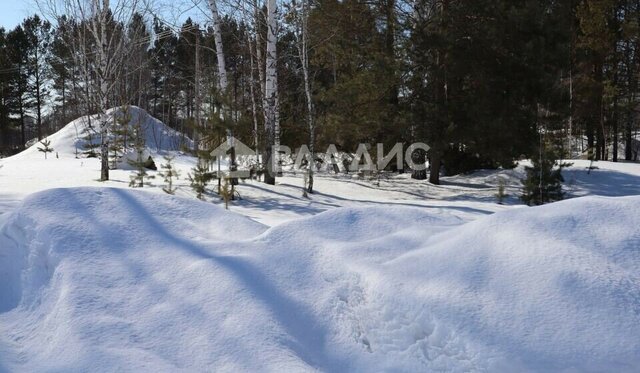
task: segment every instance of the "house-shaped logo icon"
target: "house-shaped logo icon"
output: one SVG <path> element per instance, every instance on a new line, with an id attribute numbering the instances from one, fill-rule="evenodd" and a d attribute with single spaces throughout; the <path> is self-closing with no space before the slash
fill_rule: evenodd
<path id="1" fill-rule="evenodd" d="M 255 151 L 240 141 L 236 139 L 232 136 L 228 136 L 226 141 L 222 143 L 210 153 L 211 156 L 219 160 L 224 158 L 229 157 L 229 152 L 233 149 L 235 152 L 236 157 L 239 156 L 255 156 Z M 246 170 L 236 170 L 229 172 L 228 177 L 235 178 L 246 178 L 250 177 L 250 172 Z"/>

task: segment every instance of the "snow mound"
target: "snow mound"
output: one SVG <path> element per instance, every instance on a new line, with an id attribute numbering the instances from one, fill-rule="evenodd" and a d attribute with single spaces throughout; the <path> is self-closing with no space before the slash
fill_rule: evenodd
<path id="1" fill-rule="evenodd" d="M 340 208 L 268 229 L 252 220 L 205 203 L 136 191 L 100 188 L 55 189 L 33 195 L 11 214 L 0 231 L 0 329 L 0 371 L 86 370 L 205 371 L 634 371 L 640 370 L 640 231 L 640 197 L 584 197 L 540 207 L 508 210 L 467 223 L 443 210 L 395 206 L 383 207 Z"/>
<path id="2" fill-rule="evenodd" d="M 53 150 L 53 158 L 57 152 L 60 158 L 68 158 L 83 155 L 88 149 L 90 144 L 99 145 L 100 141 L 99 115 L 91 115 L 75 119 L 57 132 L 47 137 Z M 167 126 L 159 120 L 153 117 L 144 110 L 136 106 L 127 106 L 126 113 L 130 116 L 129 127 L 140 125 L 144 132 L 146 147 L 151 151 L 175 151 L 180 150 L 184 147 L 193 148 L 193 142 L 183 134 Z M 125 109 L 120 107 L 107 110 L 108 119 L 114 127 L 120 126 L 119 120 L 125 115 Z M 36 143 L 14 157 L 34 157 L 43 158 L 42 153 L 37 149 L 43 146 L 37 141 Z"/>

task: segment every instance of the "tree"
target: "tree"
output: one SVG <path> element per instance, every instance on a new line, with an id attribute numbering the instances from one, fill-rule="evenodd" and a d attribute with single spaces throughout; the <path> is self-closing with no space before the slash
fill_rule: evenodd
<path id="1" fill-rule="evenodd" d="M 165 163 L 161 165 L 162 170 L 158 174 L 164 179 L 165 185 L 162 190 L 168 194 L 174 195 L 177 189 L 173 185 L 173 178 L 179 179 L 179 171 L 174 167 L 173 163 L 174 156 L 168 156 L 164 156 Z"/>
<path id="2" fill-rule="evenodd" d="M 44 139 L 39 142 L 43 146 L 39 147 L 38 146 L 38 151 L 43 152 L 46 160 L 47 158 L 47 153 L 55 151 L 54 150 L 54 149 L 50 147 L 51 143 L 47 138 Z"/>
<path id="3" fill-rule="evenodd" d="M 189 179 L 191 188 L 194 190 L 198 199 L 204 200 L 204 194 L 206 193 L 206 189 L 209 182 L 212 178 L 212 174 L 208 170 L 204 163 L 201 159 L 198 159 L 196 166 L 192 169 L 192 173 L 187 174 Z"/>
<path id="4" fill-rule="evenodd" d="M 117 165 L 127 149 L 127 143 L 131 134 L 130 126 L 132 118 L 129 106 L 124 106 L 119 109 L 122 115 L 114 115 L 114 119 L 116 124 L 112 126 L 110 144 L 109 148 L 111 155 L 111 168 L 113 169 L 117 168 Z M 140 136 L 138 123 L 134 129 L 133 137 L 134 141 L 134 147 L 138 147 L 140 139 L 138 137 Z M 143 143 L 145 138 L 142 138 Z M 144 143 L 142 145 L 144 148 Z"/>
<path id="5" fill-rule="evenodd" d="M 134 125 L 132 130 L 133 144 L 134 149 L 137 159 L 128 161 L 131 166 L 135 168 L 134 172 L 130 177 L 130 187 L 143 187 L 146 183 L 148 186 L 148 180 L 154 178 L 154 176 L 148 174 L 147 170 L 148 160 L 144 158 L 145 150 L 145 141 L 144 130 L 139 122 Z"/>
<path id="6" fill-rule="evenodd" d="M 76 23 L 66 17 L 63 17 L 58 20 L 58 26 L 53 32 L 53 37 L 50 46 L 49 61 L 51 78 L 53 82 L 52 87 L 56 93 L 54 101 L 57 105 L 57 109 L 60 113 L 60 122 L 65 125 L 72 119 L 76 118 L 81 115 L 80 99 L 79 97 L 82 93 L 82 89 L 80 85 L 80 71 L 74 60 L 70 37 L 73 35 L 73 29 L 78 27 Z"/>
<path id="7" fill-rule="evenodd" d="M 26 115 L 28 110 L 33 106 L 31 101 L 28 100 L 27 93 L 29 85 L 28 54 L 28 43 L 27 38 L 22 26 L 18 26 L 7 34 L 7 51 L 8 59 L 12 69 L 7 84 L 8 93 L 4 96 L 9 110 L 9 114 L 19 117 L 21 140 L 20 148 L 24 148 L 26 144 L 27 140 Z"/>
<path id="8" fill-rule="evenodd" d="M 97 158 L 98 154 L 96 150 L 100 145 L 98 141 L 99 135 L 95 128 L 93 127 L 90 116 L 87 116 L 85 120 L 83 120 L 82 128 L 80 134 L 80 136 L 83 141 L 83 147 L 82 151 L 84 155 L 88 158 Z"/>
<path id="9" fill-rule="evenodd" d="M 2 140 L 0 140 L 0 152 L 3 147 L 9 147 L 11 144 L 1 141 L 9 138 L 8 134 L 11 128 L 11 123 L 9 114 L 10 112 L 9 102 L 7 96 L 10 92 L 9 87 L 10 75 L 7 73 L 0 73 L 0 136 Z M 10 71 L 11 65 L 8 55 L 8 48 L 6 34 L 4 28 L 0 28 L 0 71 Z"/>
<path id="10" fill-rule="evenodd" d="M 208 0 L 212 18 L 213 32 L 215 43 L 218 72 L 218 85 L 221 92 L 224 95 L 228 85 L 227 73 L 225 61 L 224 47 L 222 41 L 222 33 L 221 22 L 216 1 L 217 0 Z"/>
<path id="11" fill-rule="evenodd" d="M 566 11 L 562 2 L 532 0 L 521 2 L 482 1 L 418 1 L 410 22 L 410 37 L 407 43 L 409 67 L 408 92 L 406 103 L 413 126 L 411 130 L 414 139 L 427 143 L 431 148 L 428 155 L 430 163 L 429 182 L 438 184 L 443 161 L 446 173 L 456 170 L 464 172 L 467 163 L 472 169 L 480 165 L 512 167 L 514 159 L 522 155 L 532 155 L 536 138 L 536 127 L 541 109 L 549 114 L 546 119 L 559 121 L 566 116 L 566 98 L 561 95 L 561 78 L 568 59 L 568 28 L 561 23 Z"/>
<path id="12" fill-rule="evenodd" d="M 135 13 L 131 19 L 127 29 L 127 37 L 128 43 L 131 43 L 129 54 L 125 64 L 125 78 L 121 88 L 125 91 L 119 95 L 124 98 L 131 104 L 149 110 L 149 96 L 148 89 L 151 77 L 149 72 L 150 60 L 148 51 L 151 43 L 151 35 L 148 30 L 145 22 L 144 17 L 141 13 Z"/>
<path id="13" fill-rule="evenodd" d="M 100 136 L 100 154 L 101 162 L 100 181 L 109 180 L 109 133 L 112 121 L 109 119 L 108 108 L 113 105 L 119 83 L 123 76 L 125 63 L 135 45 L 127 39 L 127 28 L 133 24 L 133 19 L 138 13 L 139 0 L 117 0 L 113 3 L 109 0 L 92 0 L 85 2 L 70 0 L 61 0 L 61 4 L 54 0 L 39 0 L 40 7 L 49 11 L 57 19 L 65 15 L 77 22 L 79 26 L 70 38 L 74 56 L 77 60 L 77 65 L 82 68 L 86 86 L 86 99 L 88 110 L 94 106 L 99 115 L 98 121 Z M 59 14 L 60 9 L 64 10 L 64 14 Z"/>
<path id="14" fill-rule="evenodd" d="M 43 21 L 37 14 L 23 21 L 22 25 L 26 39 L 27 52 L 26 58 L 28 73 L 31 79 L 30 80 L 27 93 L 29 98 L 34 102 L 36 113 L 37 137 L 39 141 L 42 137 L 42 121 L 43 115 L 42 111 L 48 99 L 49 93 L 47 88 L 50 75 L 50 67 L 48 63 L 50 52 L 50 45 L 52 40 L 51 25 L 47 20 Z"/>
<path id="15" fill-rule="evenodd" d="M 533 167 L 525 167 L 526 173 L 526 178 L 522 180 L 523 186 L 523 192 L 521 199 L 528 205 L 540 205 L 551 202 L 562 200 L 564 196 L 562 189 L 562 183 L 564 179 L 562 175 L 562 169 L 571 165 L 570 163 L 556 161 L 556 153 L 548 148 L 543 147 L 533 159 L 532 157 Z"/>
<path id="16" fill-rule="evenodd" d="M 230 182 L 229 183 L 229 178 L 225 177 L 220 189 L 219 193 L 224 202 L 225 208 L 225 209 L 229 210 L 229 201 L 233 199 L 234 193 L 234 189 Z"/>
<path id="17" fill-rule="evenodd" d="M 316 125 L 315 119 L 314 104 L 311 87 L 311 81 L 309 65 L 309 32 L 308 28 L 309 14 L 309 5 L 308 0 L 301 0 L 299 7 L 294 0 L 292 4 L 293 8 L 293 16 L 295 24 L 294 34 L 297 40 L 296 45 L 298 51 L 303 78 L 306 103 L 306 118 L 309 135 L 309 148 L 308 171 L 305 175 L 304 187 L 305 189 L 304 196 L 308 193 L 313 193 L 314 177 L 314 173 L 313 166 L 314 162 Z"/>
<path id="18" fill-rule="evenodd" d="M 277 5 L 276 0 L 267 0 L 267 27 L 265 69 L 265 97 L 264 101 L 265 105 L 265 148 L 263 156 L 263 161 L 265 165 L 264 182 L 273 185 L 275 184 L 275 170 L 273 169 L 274 159 L 278 155 L 273 153 L 273 149 L 279 147 L 278 105 L 277 94 L 278 96 L 277 73 Z"/>

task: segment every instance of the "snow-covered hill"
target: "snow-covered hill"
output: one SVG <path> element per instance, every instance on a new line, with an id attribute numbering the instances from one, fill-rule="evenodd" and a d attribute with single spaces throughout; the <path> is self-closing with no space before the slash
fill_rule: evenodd
<path id="1" fill-rule="evenodd" d="M 585 197 L 536 208 L 511 209 L 468 222 L 445 210 L 395 206 L 341 208 L 268 228 L 245 217 L 203 202 L 130 190 L 107 188 L 53 189 L 30 196 L 8 216 L 0 234 L 0 371 L 312 371 L 639 371 L 640 367 L 640 238 L 640 197 Z"/>
<path id="2" fill-rule="evenodd" d="M 193 148 L 193 141 L 181 133 L 172 129 L 140 108 L 135 106 L 109 109 L 107 115 L 114 128 L 122 125 L 120 119 L 127 115 L 130 119 L 128 125 L 131 129 L 138 124 L 143 128 L 146 147 L 152 152 L 165 151 L 178 151 L 184 147 Z M 99 115 L 92 115 L 78 118 L 47 138 L 51 142 L 50 146 L 60 158 L 74 158 L 81 155 L 86 151 L 89 144 L 99 145 L 100 141 Z M 16 158 L 20 159 L 31 158 L 43 159 L 43 154 L 37 149 L 43 146 L 37 142 L 20 153 L 7 159 Z"/>

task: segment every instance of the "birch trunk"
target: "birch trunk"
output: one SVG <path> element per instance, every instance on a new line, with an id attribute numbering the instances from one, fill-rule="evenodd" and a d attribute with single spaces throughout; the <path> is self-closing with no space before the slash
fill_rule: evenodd
<path id="1" fill-rule="evenodd" d="M 274 162 L 272 158 L 278 158 L 273 153 L 273 149 L 272 145 L 276 145 L 277 133 L 276 135 L 278 118 L 277 111 L 277 52 L 276 45 L 277 41 L 276 32 L 276 23 L 277 9 L 276 0 L 267 0 L 267 37 L 265 63 L 265 114 L 266 120 L 265 124 L 266 130 L 266 141 L 264 162 L 266 162 L 265 183 L 275 185 L 275 174 L 273 168 Z"/>
<path id="2" fill-rule="evenodd" d="M 314 112 L 309 73 L 308 42 L 308 0 L 302 0 L 301 9 L 299 20 L 298 41 L 298 50 L 302 67 L 304 87 L 307 110 L 307 122 L 309 133 L 309 150 L 311 154 L 308 165 L 308 178 L 306 188 L 307 193 L 313 193 L 313 189 L 314 177 L 313 179 L 314 169 L 313 171 L 315 156 L 315 131 Z"/>
<path id="3" fill-rule="evenodd" d="M 221 25 L 220 17 L 218 12 L 217 5 L 215 0 L 209 0 L 209 6 L 212 14 L 212 18 L 214 38 L 218 66 L 219 82 L 218 80 L 219 88 L 224 96 L 228 84 L 227 75 L 225 61 L 225 57 L 223 47 Z"/>

